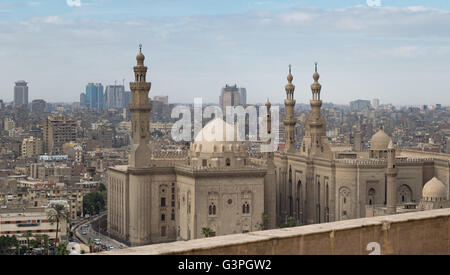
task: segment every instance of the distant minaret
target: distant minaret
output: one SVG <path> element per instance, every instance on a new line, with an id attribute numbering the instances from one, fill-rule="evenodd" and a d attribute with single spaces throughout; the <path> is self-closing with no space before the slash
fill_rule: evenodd
<path id="1" fill-rule="evenodd" d="M 271 125 L 272 121 L 271 114 L 271 104 L 268 98 L 267 101 L 265 105 L 267 114 L 266 115 L 266 124 L 267 136 L 269 137 L 266 143 L 268 145 L 272 144 Z M 269 163 L 270 161 L 273 165 L 273 152 L 267 152 L 265 155 L 266 158 Z"/>
<path id="2" fill-rule="evenodd" d="M 387 214 L 396 214 L 396 178 L 398 172 L 398 168 L 396 166 L 396 151 L 391 139 L 388 147 L 387 166 L 386 172 L 387 178 Z"/>
<path id="3" fill-rule="evenodd" d="M 294 109 L 296 102 L 294 99 L 294 93 L 295 87 L 292 83 L 293 77 L 291 73 L 291 65 L 289 65 L 289 74 L 287 78 L 288 83 L 285 87 L 286 92 L 287 96 L 285 100 L 285 117 L 283 121 L 285 128 L 285 152 L 293 152 L 296 150 L 295 143 L 295 125 L 297 120 L 294 116 Z"/>
<path id="4" fill-rule="evenodd" d="M 267 216 L 267 221 L 265 225 L 264 224 L 265 229 L 272 229 L 276 227 L 276 171 L 275 173 L 276 168 L 274 164 L 274 153 L 271 151 L 263 153 L 266 162 L 267 168 L 267 172 L 265 176 L 264 183 L 264 211 Z M 267 134 L 269 138 L 267 142 L 264 142 L 268 145 L 272 145 L 271 122 L 272 121 L 271 114 L 271 104 L 268 99 L 265 105 L 267 110 L 266 120 L 267 130 Z M 273 150 L 273 146 L 269 149 Z"/>
<path id="5" fill-rule="evenodd" d="M 146 81 L 147 68 L 144 64 L 145 57 L 142 53 L 142 45 L 140 45 L 139 52 L 136 58 L 137 60 L 137 66 L 134 67 L 135 78 L 135 82 L 130 82 L 130 87 L 132 94 L 132 102 L 129 106 L 131 114 L 132 128 L 131 134 L 132 138 L 131 152 L 129 162 L 130 167 L 138 168 L 149 167 L 150 165 L 150 153 L 151 153 L 149 145 L 150 136 L 149 125 L 152 106 L 148 99 L 148 95 L 151 87 L 151 83 Z"/>

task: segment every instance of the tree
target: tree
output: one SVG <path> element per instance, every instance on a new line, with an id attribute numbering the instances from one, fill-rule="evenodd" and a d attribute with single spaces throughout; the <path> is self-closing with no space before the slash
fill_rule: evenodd
<path id="1" fill-rule="evenodd" d="M 43 244 L 42 244 L 45 250 L 45 254 L 48 255 L 49 241 L 49 236 L 45 234 L 43 235 L 42 236 Z"/>
<path id="2" fill-rule="evenodd" d="M 101 183 L 99 183 L 98 190 L 99 192 L 103 192 L 106 191 L 106 187 L 105 184 Z"/>
<path id="3" fill-rule="evenodd" d="M 59 229 L 60 222 L 63 221 L 69 222 L 70 214 L 67 210 L 64 205 L 60 204 L 55 204 L 52 209 L 48 212 L 48 217 L 49 221 L 54 222 L 56 222 L 56 238 L 55 242 L 58 243 L 59 241 L 58 237 Z"/>
<path id="4" fill-rule="evenodd" d="M 267 214 L 263 214 L 262 217 L 262 221 L 260 224 L 258 221 L 257 225 L 256 225 L 259 230 L 265 230 L 267 225 L 268 217 L 268 215 Z"/>
<path id="5" fill-rule="evenodd" d="M 83 198 L 83 208 L 84 214 L 89 214 L 91 215 L 96 214 L 105 209 L 106 202 L 105 197 L 106 193 L 94 192 L 92 193 L 86 194 Z"/>
<path id="6" fill-rule="evenodd" d="M 30 252 L 30 238 L 33 236 L 31 232 L 29 231 L 28 231 L 22 235 L 24 236 L 22 237 L 25 237 L 27 241 L 27 248 L 29 254 Z"/>
<path id="7" fill-rule="evenodd" d="M 56 248 L 56 255 L 67 255 L 69 254 L 69 250 L 67 248 L 68 243 L 64 242 L 62 242 L 58 244 Z"/>
<path id="8" fill-rule="evenodd" d="M 203 235 L 207 238 L 210 237 L 211 233 L 212 233 L 212 229 L 208 227 L 203 227 L 202 230 Z"/>
<path id="9" fill-rule="evenodd" d="M 280 225 L 280 228 L 284 228 L 293 227 L 297 226 L 296 221 L 294 217 L 289 217 L 286 222 Z"/>
<path id="10" fill-rule="evenodd" d="M 19 247 L 19 243 L 16 237 L 17 236 L 0 236 L 0 255 L 4 255 L 13 254 L 14 251 L 13 248 L 16 248 L 17 251 Z M 17 252 L 16 252 L 17 254 L 19 253 Z"/>

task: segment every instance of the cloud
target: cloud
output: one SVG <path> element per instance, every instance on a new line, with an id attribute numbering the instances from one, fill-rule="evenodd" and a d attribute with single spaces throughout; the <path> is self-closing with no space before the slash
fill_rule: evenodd
<path id="1" fill-rule="evenodd" d="M 450 83 L 436 79 L 450 70 L 450 12 L 422 7 L 377 7 L 358 6 L 344 9 L 324 9 L 299 7 L 281 12 L 251 12 L 239 14 L 146 18 L 135 18 L 116 20 L 93 16 L 78 19 L 63 16 L 35 17 L 18 22 L 8 22 L 0 18 L 0 63 L 5 65 L 0 70 L 3 80 L 0 84 L 0 98 L 11 99 L 11 84 L 18 79 L 25 79 L 31 83 L 30 99 L 41 98 L 52 101 L 76 101 L 87 82 L 101 82 L 106 85 L 131 76 L 139 43 L 143 44 L 150 76 L 153 83 L 152 94 L 164 93 L 180 102 L 191 102 L 193 96 L 205 96 L 204 102 L 216 102 L 221 86 L 227 82 L 248 87 L 250 101 L 263 101 L 269 96 L 273 102 L 282 102 L 284 96 L 283 89 L 288 64 L 294 64 L 295 81 L 298 88 L 296 95 L 298 102 L 307 102 L 310 96 L 309 89 L 314 61 L 319 61 L 326 101 L 345 103 L 358 97 L 369 98 L 376 94 L 384 101 L 398 102 L 410 97 L 401 97 L 400 89 L 419 94 L 430 83 L 437 83 L 429 95 L 429 99 L 438 98 L 444 104 L 450 104 L 450 98 L 445 91 Z M 414 77 L 404 80 L 404 71 L 415 72 Z"/>
<path id="2" fill-rule="evenodd" d="M 81 0 L 66 0 L 67 5 L 70 7 L 80 7 L 82 4 Z"/>

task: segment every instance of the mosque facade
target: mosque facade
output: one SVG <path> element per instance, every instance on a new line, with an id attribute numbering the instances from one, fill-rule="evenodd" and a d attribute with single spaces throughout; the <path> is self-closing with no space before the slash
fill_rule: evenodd
<path id="1" fill-rule="evenodd" d="M 236 139 L 228 141 L 223 137 L 234 128 L 218 117 L 211 121 L 198 133 L 187 152 L 163 152 L 152 150 L 149 127 L 149 119 L 152 106 L 147 99 L 152 84 L 147 81 L 147 68 L 144 64 L 145 57 L 140 50 L 137 56 L 137 64 L 134 68 L 135 81 L 130 83 L 133 98 L 130 107 L 132 123 L 132 142 L 128 165 L 110 167 L 108 171 L 107 205 L 108 231 L 111 236 L 132 246 L 191 239 L 277 228 L 291 217 L 300 225 L 328 222 L 378 215 L 396 214 L 407 208 L 413 211 L 449 207 L 450 155 L 431 154 L 398 150 L 388 135 L 381 128 L 372 138 L 370 151 L 353 150 L 344 153 L 330 145 L 326 136 L 326 122 L 321 113 L 321 87 L 317 65 L 313 77 L 311 106 L 312 112 L 306 123 L 306 132 L 298 151 L 296 147 L 295 125 L 298 119 L 294 116 L 295 104 L 293 78 L 290 70 L 287 78 L 284 123 L 285 131 L 285 146 L 281 151 L 264 153 L 261 159 L 250 159 L 245 143 Z M 271 134 L 270 102 L 267 102 L 267 134 Z"/>

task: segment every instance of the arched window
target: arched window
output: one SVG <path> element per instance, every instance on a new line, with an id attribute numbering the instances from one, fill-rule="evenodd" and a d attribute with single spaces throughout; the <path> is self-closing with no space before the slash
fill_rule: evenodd
<path id="1" fill-rule="evenodd" d="M 227 158 L 226 161 L 226 166 L 228 166 L 228 168 L 231 164 L 231 162 L 229 158 Z"/>
<path id="2" fill-rule="evenodd" d="M 249 214 L 250 212 L 250 204 L 249 206 L 248 202 L 245 202 L 242 207 L 242 213 L 245 214 Z"/>

